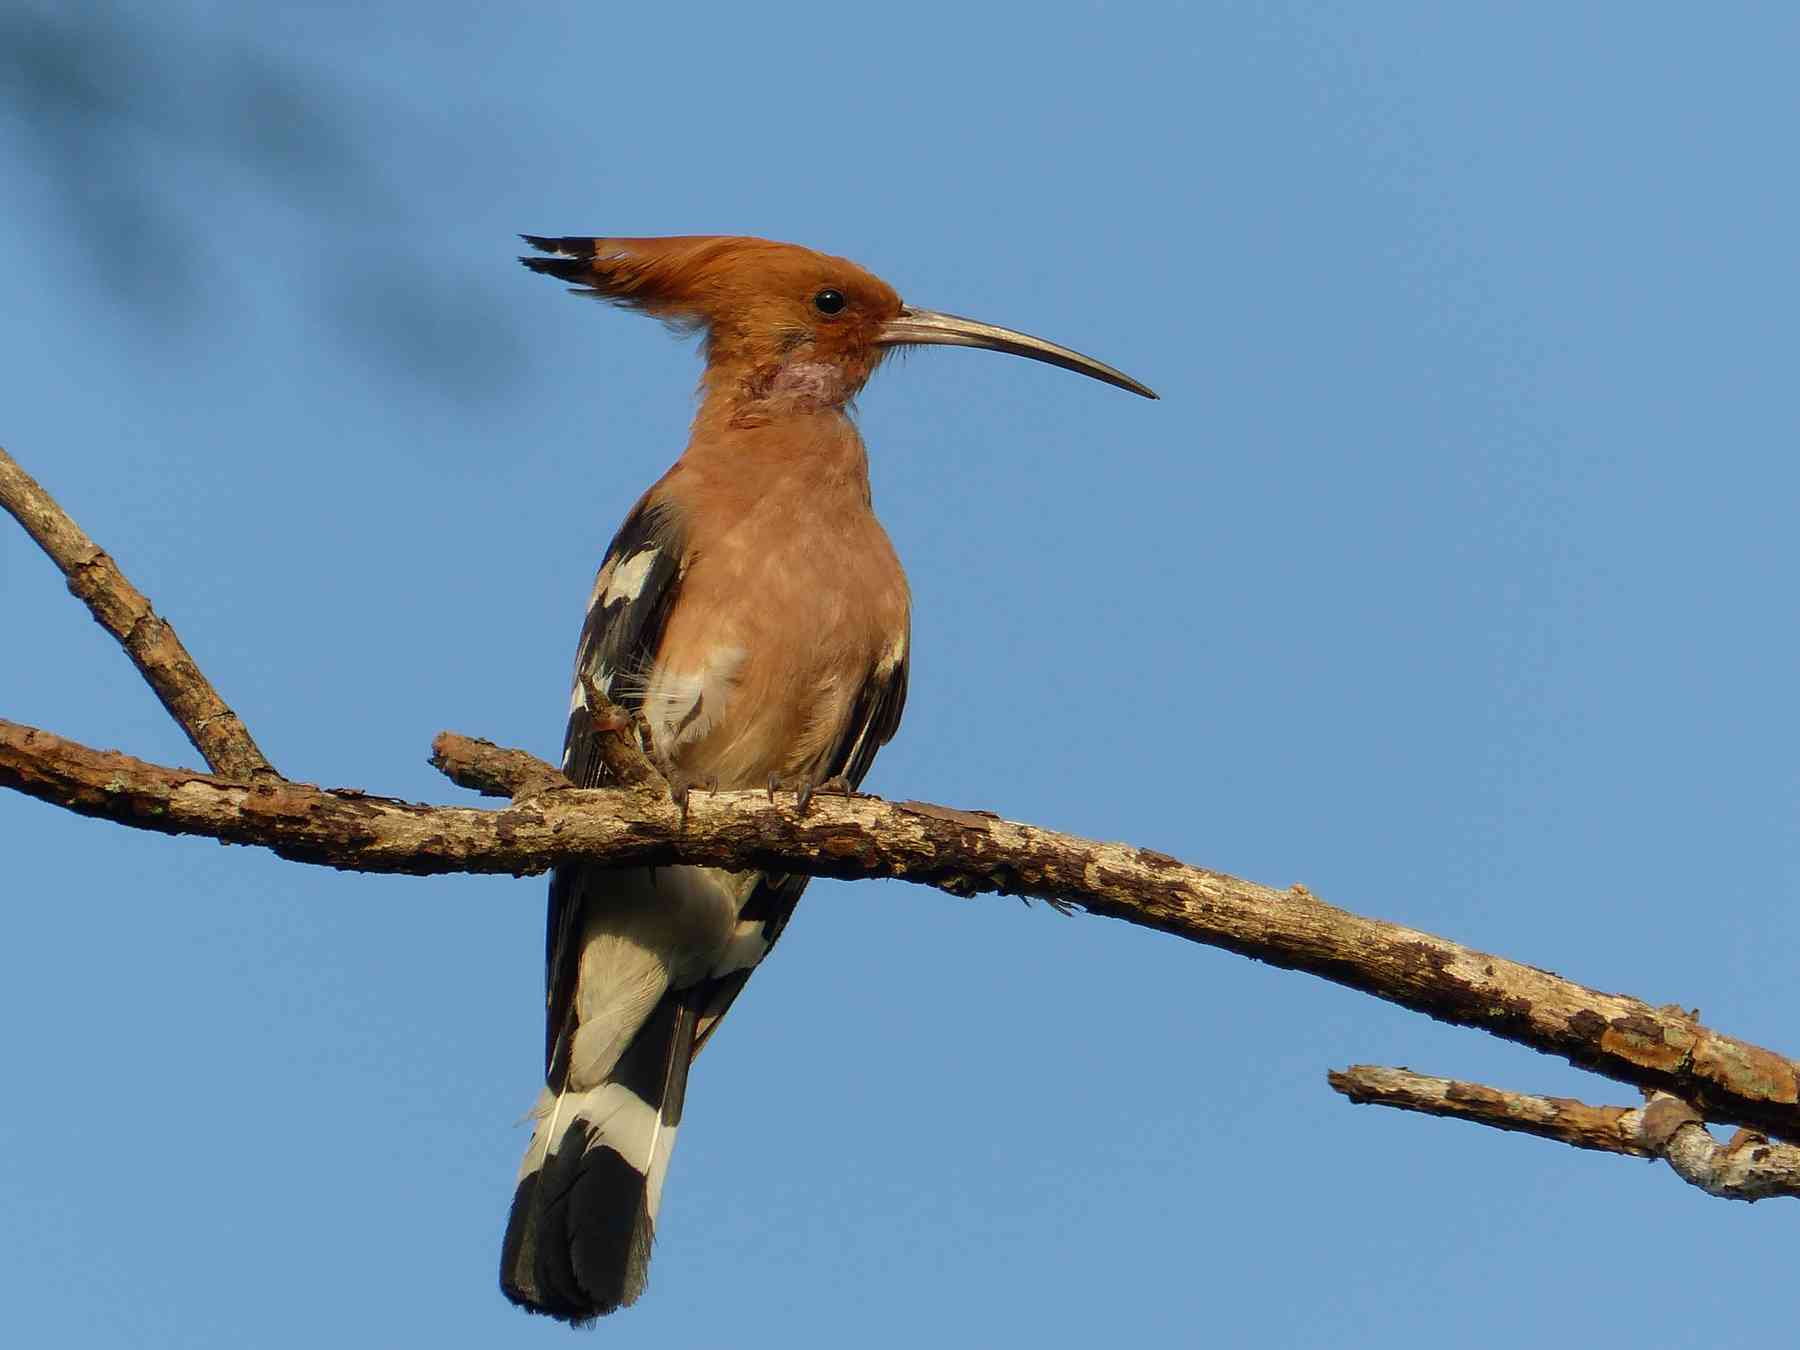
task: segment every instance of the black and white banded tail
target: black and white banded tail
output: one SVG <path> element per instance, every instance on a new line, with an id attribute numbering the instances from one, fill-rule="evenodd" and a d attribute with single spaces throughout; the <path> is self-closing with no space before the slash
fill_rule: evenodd
<path id="1" fill-rule="evenodd" d="M 633 1303 L 644 1289 L 662 1186 L 680 1122 L 686 1083 L 693 1052 L 696 1012 L 690 990 L 665 994 L 604 1082 L 588 1090 L 546 1088 L 534 1112 L 536 1126 L 519 1175 L 502 1250 L 501 1285 L 508 1298 L 526 1308 L 577 1324 Z"/>

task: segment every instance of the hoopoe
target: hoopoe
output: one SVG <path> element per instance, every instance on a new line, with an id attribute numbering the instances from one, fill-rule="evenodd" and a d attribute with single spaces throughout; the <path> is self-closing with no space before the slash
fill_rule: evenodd
<path id="1" fill-rule="evenodd" d="M 866 456 L 848 407 L 888 350 L 907 345 L 968 345 L 1033 357 L 1154 399 L 1146 386 L 1091 358 L 1023 333 L 903 304 L 892 287 L 853 263 L 796 246 L 746 237 L 524 238 L 544 255 L 520 260 L 589 294 L 704 333 L 706 370 L 688 449 L 628 514 L 599 568 L 579 641 L 562 766 L 578 787 L 600 786 L 604 774 L 584 690 L 590 683 L 646 727 L 647 747 L 679 796 L 691 788 L 794 790 L 801 810 L 820 786 L 853 790 L 899 724 L 907 688 L 910 630 L 909 585 L 872 507 Z M 644 1287 L 662 1186 L 680 1122 L 689 1065 L 791 917 L 807 877 L 689 867 L 614 869 L 569 864 L 552 873 L 547 930 L 545 1083 L 517 1183 L 501 1259 L 501 1288 L 516 1304 L 575 1323 L 633 1303 Z"/>

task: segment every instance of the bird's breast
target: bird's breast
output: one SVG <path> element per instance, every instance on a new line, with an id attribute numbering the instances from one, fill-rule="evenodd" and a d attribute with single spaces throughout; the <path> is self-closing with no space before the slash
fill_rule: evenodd
<path id="1" fill-rule="evenodd" d="M 646 690 L 644 710 L 660 751 L 688 774 L 729 787 L 761 787 L 772 773 L 785 777 L 816 774 L 838 746 L 861 688 L 877 668 L 904 659 L 910 610 L 904 577 L 887 536 L 863 502 L 854 510 L 821 510 L 817 500 L 781 500 L 773 492 L 709 537 L 702 532 L 690 544 L 687 568 Z"/>

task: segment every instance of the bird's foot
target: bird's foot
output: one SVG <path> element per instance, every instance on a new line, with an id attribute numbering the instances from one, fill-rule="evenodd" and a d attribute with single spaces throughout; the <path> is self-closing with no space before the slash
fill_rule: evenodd
<path id="1" fill-rule="evenodd" d="M 658 768 L 663 774 L 668 784 L 672 801 L 681 812 L 680 827 L 685 830 L 688 818 L 690 792 L 696 789 L 712 794 L 718 791 L 718 780 L 716 775 L 702 777 L 688 774 L 670 765 L 658 764 Z"/>
<path id="2" fill-rule="evenodd" d="M 844 775 L 840 774 L 824 780 L 803 776 L 786 778 L 771 772 L 767 786 L 769 800 L 773 803 L 777 791 L 790 790 L 796 793 L 796 806 L 799 814 L 805 814 L 814 795 L 821 792 L 839 793 L 847 799 L 854 794 L 854 787 Z"/>
<path id="3" fill-rule="evenodd" d="M 825 780 L 818 785 L 817 791 L 824 793 L 834 793 L 843 797 L 846 801 L 855 795 L 855 788 L 844 774 L 837 774 Z"/>

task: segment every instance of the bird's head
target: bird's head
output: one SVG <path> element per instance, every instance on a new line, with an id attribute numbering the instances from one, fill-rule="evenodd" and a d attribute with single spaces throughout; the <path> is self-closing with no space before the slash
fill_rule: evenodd
<path id="1" fill-rule="evenodd" d="M 1157 396 L 1144 385 L 1095 360 L 1047 341 L 970 319 L 905 305 L 893 288 L 855 263 L 798 246 L 748 237 L 700 236 L 645 238 L 536 237 L 521 236 L 546 256 L 521 258 L 526 267 L 576 284 L 578 294 L 590 294 L 705 333 L 709 391 L 756 399 L 782 399 L 815 406 L 841 406 L 855 396 L 889 349 L 915 345 L 950 345 L 988 348 L 1046 361 L 1151 398 Z"/>

